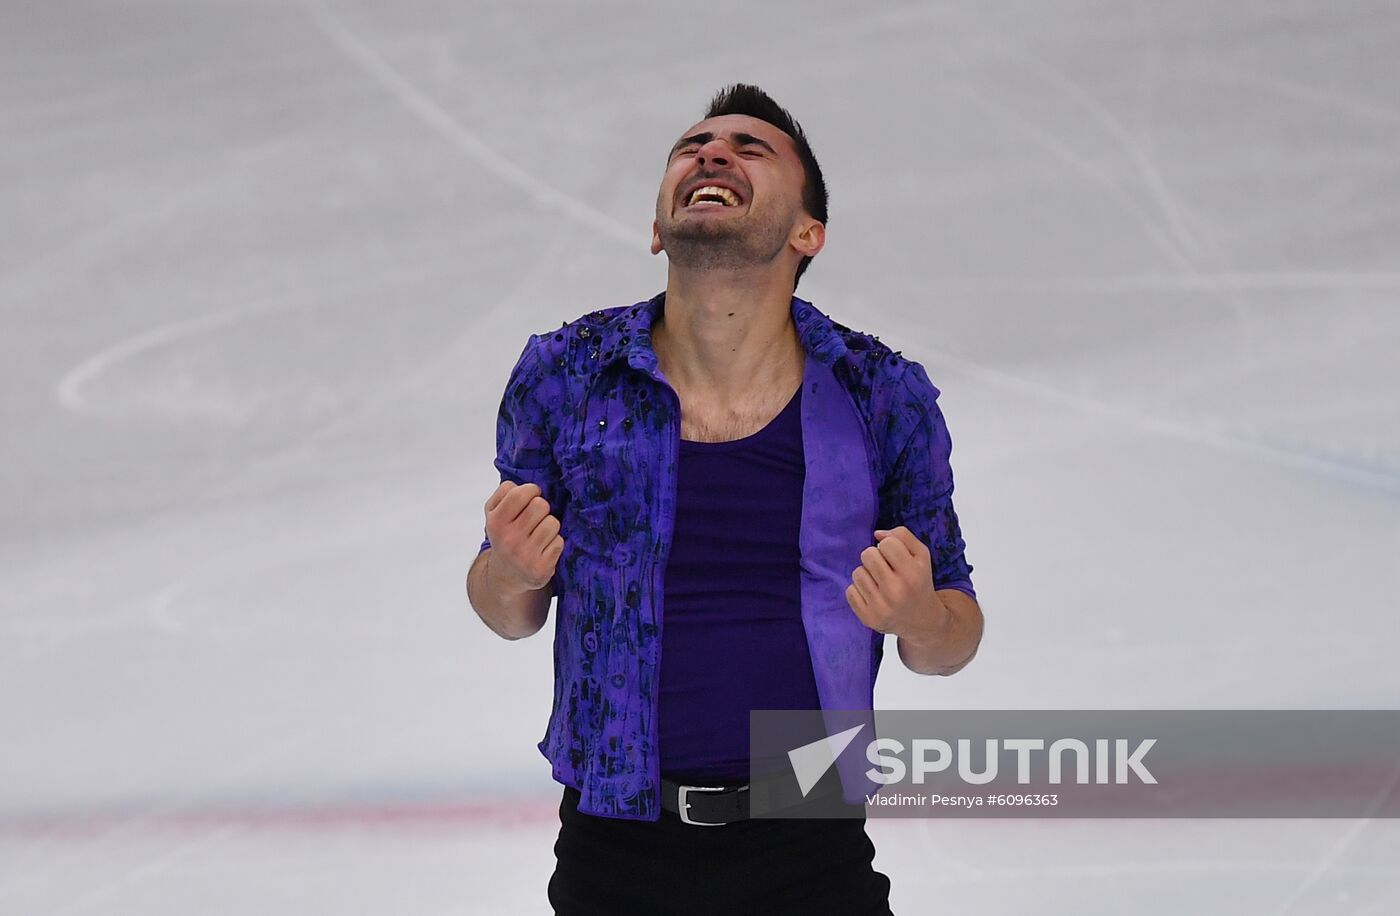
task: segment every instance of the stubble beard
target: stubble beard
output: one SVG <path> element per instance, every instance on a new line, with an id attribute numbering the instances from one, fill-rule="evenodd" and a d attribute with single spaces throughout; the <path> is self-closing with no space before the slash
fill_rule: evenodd
<path id="1" fill-rule="evenodd" d="M 675 220 L 658 212 L 658 234 L 671 264 L 691 270 L 736 270 L 771 263 L 786 247 L 786 228 L 773 218 L 755 220 L 752 211 L 739 218 L 712 220 L 703 218 Z"/>

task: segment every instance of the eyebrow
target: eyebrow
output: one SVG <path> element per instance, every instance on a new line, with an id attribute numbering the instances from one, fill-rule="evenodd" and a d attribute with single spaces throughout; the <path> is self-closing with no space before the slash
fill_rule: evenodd
<path id="1" fill-rule="evenodd" d="M 735 132 L 732 136 L 737 146 L 757 145 L 776 156 L 777 152 L 768 142 L 758 137 L 745 132 Z M 672 147 L 668 159 L 683 147 L 692 144 L 698 144 L 702 145 L 715 138 L 715 134 L 707 131 L 694 134 L 683 138 Z"/>

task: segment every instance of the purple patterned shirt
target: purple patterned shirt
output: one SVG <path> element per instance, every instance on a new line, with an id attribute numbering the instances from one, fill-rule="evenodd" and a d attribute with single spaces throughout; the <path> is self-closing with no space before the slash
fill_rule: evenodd
<path id="1" fill-rule="evenodd" d="M 664 307 L 664 292 L 645 302 L 592 312 L 551 332 L 532 334 L 508 381 L 497 418 L 497 468 L 503 480 L 537 484 L 560 522 L 565 548 L 550 587 L 558 598 L 554 650 L 554 699 L 548 729 L 538 748 L 551 763 L 554 778 L 581 791 L 579 810 L 594 815 L 653 821 L 661 816 L 657 715 L 664 575 L 674 530 L 680 427 L 680 402 L 658 366 L 650 329 Z M 863 625 L 846 602 L 845 589 L 876 529 L 905 526 L 931 550 L 935 588 L 957 588 L 975 597 L 952 496 L 951 441 L 936 399 L 939 394 L 922 367 L 869 336 L 833 321 L 808 302 L 794 297 L 790 309 L 806 358 L 801 405 L 805 475 L 800 536 L 802 617 L 823 710 L 870 710 L 885 637 Z"/>

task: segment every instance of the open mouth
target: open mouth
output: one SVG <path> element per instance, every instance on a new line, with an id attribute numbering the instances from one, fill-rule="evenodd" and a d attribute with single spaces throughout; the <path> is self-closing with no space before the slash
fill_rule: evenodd
<path id="1" fill-rule="evenodd" d="M 685 204 L 686 208 L 701 207 L 738 207 L 741 202 L 739 197 L 734 192 L 727 188 L 715 185 L 703 185 L 691 192 Z"/>

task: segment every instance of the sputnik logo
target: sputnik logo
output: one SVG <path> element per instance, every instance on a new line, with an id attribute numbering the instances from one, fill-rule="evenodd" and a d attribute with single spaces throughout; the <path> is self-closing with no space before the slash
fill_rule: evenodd
<path id="1" fill-rule="evenodd" d="M 864 725 L 858 725 L 844 731 L 831 735 L 789 751 L 788 756 L 798 781 L 799 787 L 804 798 L 833 765 L 835 761 L 854 739 L 857 733 L 863 729 Z"/>

